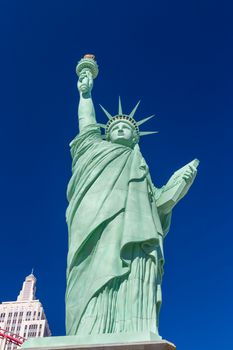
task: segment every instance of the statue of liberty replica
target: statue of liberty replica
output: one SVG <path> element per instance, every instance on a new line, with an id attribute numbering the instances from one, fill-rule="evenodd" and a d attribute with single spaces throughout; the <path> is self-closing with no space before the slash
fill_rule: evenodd
<path id="1" fill-rule="evenodd" d="M 82 335 L 119 334 L 126 337 L 130 334 L 153 334 L 155 339 L 161 339 L 158 329 L 159 323 L 159 315 L 162 299 L 161 289 L 164 261 L 163 242 L 170 225 L 172 209 L 187 192 L 192 184 L 196 175 L 198 163 L 196 159 L 174 173 L 163 188 L 156 188 L 153 184 L 148 166 L 140 151 L 139 144 L 142 136 L 155 133 L 148 131 L 142 131 L 141 126 L 153 116 L 142 119 L 135 116 L 138 105 L 128 114 L 124 114 L 120 99 L 117 113 L 111 114 L 102 107 L 107 119 L 106 125 L 97 122 L 92 97 L 93 79 L 98 75 L 98 67 L 93 55 L 86 55 L 78 64 L 76 70 L 79 77 L 78 86 L 80 97 L 78 110 L 79 134 L 71 143 L 72 167 L 72 175 L 67 190 L 69 205 L 66 213 L 69 236 L 67 275 L 66 308 L 66 323 L 67 335 Z"/>

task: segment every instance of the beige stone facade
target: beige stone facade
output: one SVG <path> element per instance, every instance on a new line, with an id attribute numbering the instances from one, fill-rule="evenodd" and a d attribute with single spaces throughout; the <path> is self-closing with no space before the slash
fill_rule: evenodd
<path id="1" fill-rule="evenodd" d="M 36 280 L 35 275 L 31 274 L 26 277 L 19 295 L 16 301 L 4 302 L 0 304 L 0 328 L 12 334 L 13 333 L 18 335 L 27 339 L 37 337 L 46 337 L 51 336 L 51 333 L 49 327 L 42 305 L 39 300 L 37 300 L 35 296 L 36 286 Z M 14 350 L 18 347 L 16 345 L 6 341 L 5 339 L 0 338 L 0 350 Z"/>

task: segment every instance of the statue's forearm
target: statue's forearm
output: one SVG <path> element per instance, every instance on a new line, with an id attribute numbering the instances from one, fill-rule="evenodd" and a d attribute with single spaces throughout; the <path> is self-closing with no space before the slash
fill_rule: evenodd
<path id="1" fill-rule="evenodd" d="M 166 215 L 172 211 L 173 207 L 173 206 L 171 202 L 167 202 L 166 205 L 160 205 L 161 203 L 161 198 L 166 190 L 166 186 L 161 186 L 163 187 L 159 188 L 154 187 L 154 196 L 158 210 L 160 214 Z"/>
<path id="2" fill-rule="evenodd" d="M 92 99 L 91 94 L 82 94 L 81 92 L 80 97 L 80 102 L 79 100 L 78 112 L 79 126 L 80 134 L 84 129 L 84 128 L 91 124 L 95 124 L 96 122 L 95 111 Z"/>

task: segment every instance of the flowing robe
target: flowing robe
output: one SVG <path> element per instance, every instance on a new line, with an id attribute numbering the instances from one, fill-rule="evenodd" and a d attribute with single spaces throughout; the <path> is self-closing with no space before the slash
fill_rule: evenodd
<path id="1" fill-rule="evenodd" d="M 66 310 L 66 323 L 67 335 L 128 332 L 148 330 L 157 333 L 159 309 L 161 302 L 161 286 L 164 260 L 163 255 L 163 239 L 170 226 L 170 214 L 159 216 L 156 206 L 156 199 L 161 191 L 155 189 L 151 181 L 148 167 L 137 145 L 132 149 L 127 147 L 102 140 L 99 128 L 95 126 L 89 126 L 71 142 L 71 152 L 73 160 L 72 169 L 73 174 L 68 186 L 68 195 L 69 205 L 67 209 L 67 220 L 69 236 L 69 243 L 67 270 Z"/>

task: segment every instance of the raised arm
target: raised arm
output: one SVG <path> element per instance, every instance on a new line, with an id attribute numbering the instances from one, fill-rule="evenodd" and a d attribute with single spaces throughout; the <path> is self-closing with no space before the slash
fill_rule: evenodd
<path id="1" fill-rule="evenodd" d="M 80 74 L 78 82 L 78 88 L 80 95 L 80 99 L 78 109 L 79 129 L 80 133 L 82 133 L 85 127 L 86 127 L 91 124 L 95 124 L 96 122 L 95 112 L 93 103 L 91 95 L 91 91 L 93 87 L 93 80 L 91 72 L 89 70 L 85 70 Z"/>

